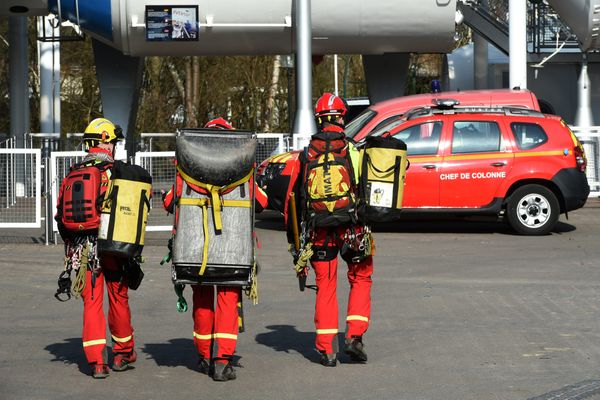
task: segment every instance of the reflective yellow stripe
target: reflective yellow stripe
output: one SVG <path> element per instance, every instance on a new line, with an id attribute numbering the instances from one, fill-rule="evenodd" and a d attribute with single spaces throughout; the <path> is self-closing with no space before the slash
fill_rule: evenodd
<path id="1" fill-rule="evenodd" d="M 215 337 L 213 338 L 230 339 L 237 340 L 238 335 L 223 333 L 215 333 L 213 336 Z"/>
<path id="2" fill-rule="evenodd" d="M 198 339 L 201 340 L 208 340 L 212 339 L 213 335 L 212 334 L 202 335 L 198 334 L 195 332 L 193 332 L 193 336 Z"/>
<path id="3" fill-rule="evenodd" d="M 99 339 L 95 340 L 87 341 L 83 342 L 83 347 L 86 347 L 95 345 L 106 344 L 106 339 Z"/>
<path id="4" fill-rule="evenodd" d="M 230 339 L 237 340 L 238 336 L 234 334 L 222 333 L 218 333 L 203 335 L 198 334 L 194 331 L 193 336 L 196 338 L 200 340 L 207 340 L 220 338 L 223 339 Z"/>
<path id="5" fill-rule="evenodd" d="M 358 315 L 348 315 L 346 319 L 346 321 L 351 321 L 355 320 L 367 322 L 370 320 L 367 317 Z"/>
<path id="6" fill-rule="evenodd" d="M 119 338 L 113 335 L 112 334 L 112 338 L 115 342 L 119 342 L 121 343 L 130 341 L 132 339 L 132 335 L 123 338 Z"/>
<path id="7" fill-rule="evenodd" d="M 436 156 L 425 157 L 413 156 L 407 156 L 408 160 L 415 163 L 420 162 L 437 162 L 442 160 L 442 157 Z"/>
<path id="8" fill-rule="evenodd" d="M 338 333 L 338 329 L 317 329 L 316 332 L 318 334 L 336 334 Z"/>
<path id="9" fill-rule="evenodd" d="M 564 155 L 563 151 L 557 150 L 559 151 L 548 151 L 528 152 L 521 152 L 515 153 L 515 157 L 522 157 L 537 156 L 535 157 L 542 156 L 560 156 Z"/>
<path id="10" fill-rule="evenodd" d="M 451 160 L 453 161 L 458 160 L 468 160 L 485 159 L 512 158 L 514 153 L 515 155 L 519 153 L 494 152 L 496 153 L 475 154 L 465 155 L 450 155 L 444 157 L 444 161 Z"/>

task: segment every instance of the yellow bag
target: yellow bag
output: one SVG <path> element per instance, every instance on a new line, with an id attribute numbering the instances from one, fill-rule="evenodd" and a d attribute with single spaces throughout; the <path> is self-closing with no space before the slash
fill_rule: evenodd
<path id="1" fill-rule="evenodd" d="M 382 222 L 398 219 L 402 204 L 406 169 L 408 165 L 406 144 L 402 141 L 389 136 L 387 137 L 368 137 L 365 146 L 361 151 L 360 194 L 362 202 L 358 215 L 366 222 Z"/>
<path id="2" fill-rule="evenodd" d="M 141 255 L 144 243 L 147 220 L 150 205 L 152 177 L 144 168 L 134 165 L 126 164 L 122 162 L 115 162 L 112 172 L 111 180 L 102 207 L 98 237 L 98 254 L 108 253 L 123 257 L 132 258 Z"/>

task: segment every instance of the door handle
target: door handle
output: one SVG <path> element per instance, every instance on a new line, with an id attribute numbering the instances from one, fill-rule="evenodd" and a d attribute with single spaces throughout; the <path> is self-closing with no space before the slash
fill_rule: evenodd
<path id="1" fill-rule="evenodd" d="M 427 165 L 423 165 L 422 168 L 430 170 L 431 169 L 436 169 L 437 167 L 437 165 L 433 164 L 425 164 Z"/>
<path id="2" fill-rule="evenodd" d="M 507 163 L 505 162 L 495 162 L 490 164 L 492 165 L 490 166 L 499 167 L 506 166 Z"/>

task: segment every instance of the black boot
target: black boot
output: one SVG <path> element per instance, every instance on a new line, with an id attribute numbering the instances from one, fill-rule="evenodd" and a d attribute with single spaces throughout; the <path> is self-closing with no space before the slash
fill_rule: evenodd
<path id="1" fill-rule="evenodd" d="M 345 353 L 349 355 L 353 361 L 358 362 L 365 363 L 367 360 L 367 355 L 365 351 L 361 336 L 356 336 L 354 337 L 345 339 Z"/>
<path id="2" fill-rule="evenodd" d="M 324 366 L 329 367 L 336 367 L 337 363 L 337 354 L 333 353 L 328 354 L 322 352 L 321 355 L 320 363 Z"/>
<path id="3" fill-rule="evenodd" d="M 225 381 L 232 380 L 236 379 L 236 375 L 230 360 L 227 360 L 227 363 L 220 362 L 216 361 L 214 362 L 214 366 L 213 381 Z"/>
<path id="4" fill-rule="evenodd" d="M 200 358 L 198 362 L 198 371 L 201 373 L 206 375 L 210 375 L 211 371 L 211 366 L 209 360 L 208 360 L 204 358 Z"/>

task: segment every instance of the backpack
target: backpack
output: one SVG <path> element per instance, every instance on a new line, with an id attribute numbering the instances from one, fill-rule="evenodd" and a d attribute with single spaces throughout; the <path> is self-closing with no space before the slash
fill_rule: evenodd
<path id="1" fill-rule="evenodd" d="M 110 184 L 105 196 L 102 206 L 98 235 L 98 254 L 110 254 L 131 259 L 141 255 L 145 239 L 145 233 L 152 191 L 152 178 L 148 171 L 140 166 L 128 164 L 121 161 L 115 161 L 111 176 Z"/>
<path id="2" fill-rule="evenodd" d="M 311 137 L 309 144 L 304 153 L 304 181 L 307 219 L 310 226 L 317 227 L 335 227 L 350 224 L 356 222 L 356 183 L 355 172 L 350 155 L 350 146 L 342 132 L 319 132 Z"/>
<path id="3" fill-rule="evenodd" d="M 255 283 L 256 268 L 254 243 L 254 213 L 252 191 L 257 142 L 254 132 L 236 131 L 223 133 L 212 129 L 187 129 L 179 131 L 176 141 L 177 171 L 182 179 L 181 194 L 176 203 L 176 228 L 172 248 L 172 279 L 174 284 L 190 284 L 252 287 Z"/>
<path id="4" fill-rule="evenodd" d="M 111 165 L 107 163 L 91 164 L 88 162 L 75 164 L 64 179 L 61 185 L 62 198 L 60 206 L 62 210 L 61 216 L 61 222 L 68 231 L 79 233 L 96 230 L 99 228 L 100 218 L 101 186 L 108 186 L 108 180 L 106 176 L 101 173 Z"/>
<path id="5" fill-rule="evenodd" d="M 365 142 L 365 146 L 361 149 L 361 170 L 359 188 L 361 202 L 358 213 L 362 222 L 381 222 L 392 221 L 399 218 L 402 205 L 406 168 L 408 168 L 407 147 L 404 142 L 391 136 L 382 137 L 368 136 Z"/>

